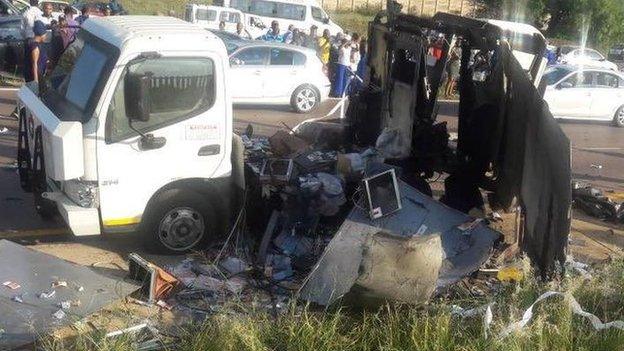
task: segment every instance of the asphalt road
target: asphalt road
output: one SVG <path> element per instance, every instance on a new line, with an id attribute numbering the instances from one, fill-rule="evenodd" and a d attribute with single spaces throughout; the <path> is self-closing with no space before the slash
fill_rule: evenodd
<path id="1" fill-rule="evenodd" d="M 587 181 L 604 188 L 619 190 L 624 190 L 624 128 L 616 128 L 608 124 L 588 123 L 567 123 L 561 123 L 562 128 L 571 140 L 572 148 L 572 161 L 574 178 Z M 0 132 L 5 126 L 9 130 L 0 134 L 0 238 L 12 238 L 30 235 L 49 234 L 63 235 L 66 231 L 60 223 L 42 221 L 34 212 L 32 196 L 20 190 L 14 162 L 17 137 L 17 122 L 10 118 L 0 117 Z M 336 100 L 327 101 L 314 113 L 306 115 L 298 114 L 285 107 L 235 107 L 235 130 L 240 131 L 245 129 L 248 124 L 252 124 L 257 135 L 269 135 L 286 126 L 292 127 L 307 119 L 325 116 L 336 105 Z M 456 103 L 448 102 L 441 105 L 439 120 L 448 122 L 449 131 L 456 131 L 457 126 Z M 15 92 L 0 91 L 0 116 L 8 116 L 13 110 Z M 601 165 L 602 169 L 592 168 L 592 165 Z"/>

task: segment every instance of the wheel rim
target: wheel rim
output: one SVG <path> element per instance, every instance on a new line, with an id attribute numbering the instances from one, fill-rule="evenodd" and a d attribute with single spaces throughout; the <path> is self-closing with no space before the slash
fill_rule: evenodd
<path id="1" fill-rule="evenodd" d="M 309 111 L 316 105 L 317 99 L 315 92 L 309 88 L 305 88 L 298 93 L 296 97 L 296 104 L 298 108 L 302 111 Z"/>
<path id="2" fill-rule="evenodd" d="M 617 120 L 619 124 L 623 124 L 624 126 L 624 108 L 623 108 L 618 111 Z"/>
<path id="3" fill-rule="evenodd" d="M 159 227 L 159 239 L 164 246 L 173 251 L 185 251 L 193 247 L 203 238 L 205 229 L 203 216 L 198 212 L 191 208 L 177 208 L 173 209 L 166 214 L 161 221 Z"/>

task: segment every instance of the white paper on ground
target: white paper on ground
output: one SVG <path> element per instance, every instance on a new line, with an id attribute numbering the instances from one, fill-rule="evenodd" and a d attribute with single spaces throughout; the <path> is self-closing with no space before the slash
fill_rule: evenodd
<path id="1" fill-rule="evenodd" d="M 512 323 L 505 328 L 497 337 L 503 338 L 513 333 L 521 330 L 529 323 L 533 316 L 533 309 L 535 305 L 544 300 L 554 296 L 559 296 L 563 297 L 571 310 L 575 314 L 588 319 L 596 330 L 601 330 L 613 328 L 624 330 L 624 321 L 620 320 L 604 323 L 595 315 L 585 311 L 576 300 L 573 296 L 554 291 L 548 291 L 538 297 L 534 303 L 524 312 L 521 320 Z M 453 315 L 457 315 L 463 318 L 468 318 L 477 316 L 483 314 L 484 318 L 483 322 L 484 330 L 486 336 L 493 319 L 492 308 L 493 303 L 466 310 L 453 304 L 451 312 Z"/>

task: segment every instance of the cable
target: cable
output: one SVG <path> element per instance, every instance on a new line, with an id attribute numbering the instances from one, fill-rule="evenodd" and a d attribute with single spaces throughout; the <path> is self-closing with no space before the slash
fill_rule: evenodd
<path id="1" fill-rule="evenodd" d="M 214 265 L 218 262 L 219 262 L 221 256 L 225 250 L 228 246 L 231 239 L 234 233 L 238 228 L 243 214 L 246 210 L 246 206 L 247 194 L 248 190 L 246 188 L 244 194 L 243 198 L 242 207 L 238 214 L 237 218 L 223 246 L 214 260 L 212 264 Z"/>

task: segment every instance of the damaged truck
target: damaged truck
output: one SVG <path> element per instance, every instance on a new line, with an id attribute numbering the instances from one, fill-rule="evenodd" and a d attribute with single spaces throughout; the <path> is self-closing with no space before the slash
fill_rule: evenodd
<path id="1" fill-rule="evenodd" d="M 246 236 L 257 253 L 254 264 L 274 284 L 299 277 L 298 297 L 325 307 L 352 294 L 360 301 L 392 299 L 411 303 L 423 303 L 438 289 L 454 283 L 477 270 L 489 259 L 502 234 L 487 224 L 487 212 L 517 213 L 516 242 L 546 277 L 564 260 L 571 217 L 570 144 L 542 100 L 546 42 L 541 33 L 530 25 L 473 19 L 442 13 L 428 19 L 400 13 L 400 4 L 390 3 L 369 25 L 367 67 L 359 89 L 350 94 L 346 118 L 313 120 L 268 138 L 254 136 L 252 126 L 239 139 L 232 134 L 232 108 L 227 86 L 228 63 L 224 45 L 213 35 L 177 20 L 164 18 L 116 17 L 89 20 L 38 95 L 26 86 L 20 92 L 19 170 L 23 188 L 33 191 L 39 210 L 54 206 L 77 236 L 140 229 L 149 245 L 171 252 L 185 252 L 226 232 L 242 218 L 246 218 Z M 438 92 L 445 79 L 444 74 L 454 49 L 459 52 L 459 102 L 457 136 L 452 138 L 446 122 L 438 122 Z M 431 55 L 433 37 L 439 54 Z M 237 209 L 244 201 L 245 217 Z"/>
<path id="2" fill-rule="evenodd" d="M 398 185 L 402 208 L 391 216 L 374 220 L 374 206 L 355 206 L 306 278 L 299 292 L 302 298 L 321 305 L 329 305 L 346 296 L 357 293 L 359 303 L 367 298 L 396 300 L 414 303 L 424 303 L 436 289 L 444 287 L 475 271 L 488 260 L 499 234 L 478 220 L 483 209 L 518 213 L 514 245 L 528 256 L 544 277 L 548 277 L 565 258 L 571 219 L 571 197 L 570 144 L 542 99 L 544 88 L 541 77 L 546 65 L 544 57 L 547 42 L 538 30 L 528 25 L 499 21 L 473 19 L 442 13 L 427 19 L 401 13 L 399 4 L 388 1 L 388 11 L 382 12 L 369 24 L 367 66 L 362 89 L 351 95 L 346 117 L 338 121 L 307 121 L 295 128 L 303 139 L 316 142 L 339 138 L 352 150 L 372 147 L 384 158 L 384 163 L 400 170 Z M 444 75 L 453 47 L 460 48 L 459 97 L 457 137 L 452 140 L 446 122 L 438 122 L 438 92 L 445 79 Z M 430 49 L 436 39 L 443 43 L 441 57 L 433 60 Z M 443 178 L 443 189 L 432 189 L 430 183 Z"/>

